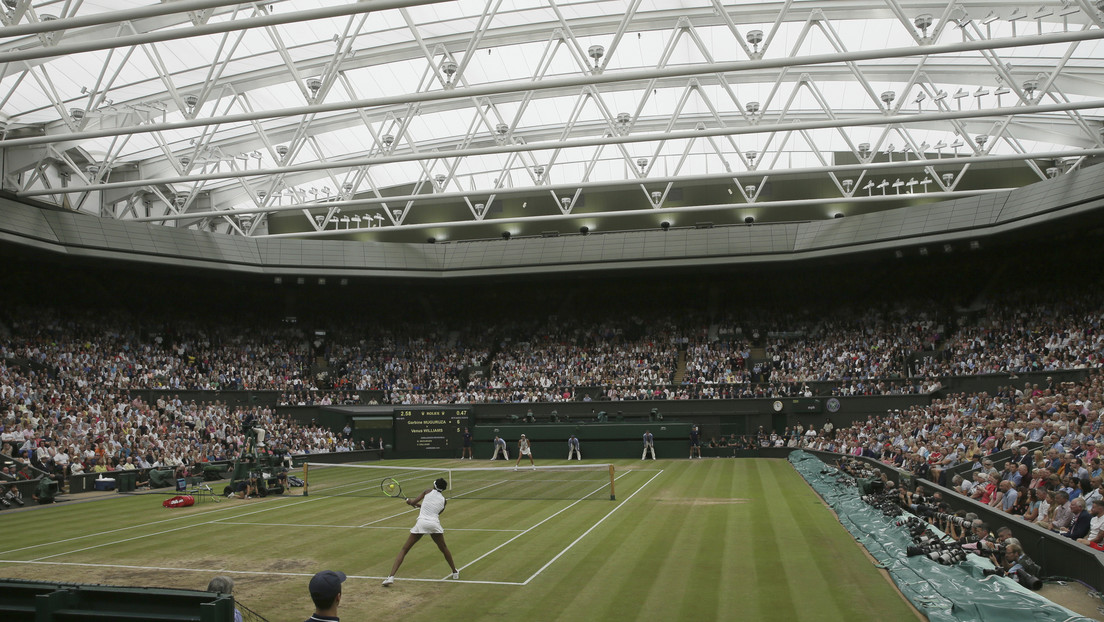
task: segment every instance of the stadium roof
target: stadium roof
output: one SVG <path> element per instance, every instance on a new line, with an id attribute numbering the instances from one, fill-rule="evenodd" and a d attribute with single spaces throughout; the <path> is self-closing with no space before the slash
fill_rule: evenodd
<path id="1" fill-rule="evenodd" d="M 4 187 L 16 196 L 99 216 L 250 236 L 313 237 L 394 241 L 474 239 L 523 234 L 640 229 L 699 221 L 804 220 L 848 215 L 1007 190 L 1066 172 L 1104 153 L 1104 1 L 958 2 L 855 0 L 722 3 L 718 0 L 450 0 L 271 0 L 243 3 L 221 0 L 2 0 L 0 118 L 4 124 Z"/>

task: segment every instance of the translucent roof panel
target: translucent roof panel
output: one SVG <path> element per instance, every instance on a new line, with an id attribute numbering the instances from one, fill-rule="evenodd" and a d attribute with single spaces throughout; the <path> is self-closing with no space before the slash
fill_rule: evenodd
<path id="1" fill-rule="evenodd" d="M 1042 0 L 1006 3 L 861 0 L 857 3 L 661 1 L 415 1 L 391 10 L 342 0 L 282 0 L 264 3 L 216 3 L 203 13 L 179 13 L 172 3 L 132 0 L 70 2 L 32 1 L 27 11 L 8 10 L 7 38 L 0 46 L 0 143 L 29 154 L 4 163 L 17 195 L 68 205 L 105 217 L 137 217 L 106 203 L 148 202 L 151 222 L 195 227 L 229 212 L 288 212 L 299 207 L 379 209 L 374 193 L 412 195 L 403 213 L 422 223 L 436 219 L 443 227 L 480 214 L 425 205 L 466 205 L 496 192 L 512 195 L 568 192 L 597 185 L 638 194 L 641 183 L 732 185 L 735 175 L 818 178 L 836 188 L 839 175 L 858 176 L 857 166 L 901 168 L 909 175 L 957 156 L 965 179 L 976 162 L 1030 173 L 981 176 L 947 193 L 1019 186 L 1054 169 L 1063 170 L 1104 149 L 1104 16 L 1089 4 Z M 45 185 L 48 175 L 20 175 L 39 165 L 55 172 L 105 170 L 61 191 Z M 810 182 L 807 201 L 847 199 L 847 195 L 827 197 Z M 518 215 L 570 220 L 572 212 Z M 303 233 L 319 233 L 312 217 L 303 217 Z M 658 208 L 632 200 L 624 210 Z M 71 198 L 92 191 L 99 202 Z M 173 196 L 188 192 L 183 209 Z"/>

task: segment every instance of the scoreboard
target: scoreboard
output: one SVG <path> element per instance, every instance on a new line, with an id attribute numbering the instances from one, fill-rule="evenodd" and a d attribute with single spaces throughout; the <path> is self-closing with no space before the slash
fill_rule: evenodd
<path id="1" fill-rule="evenodd" d="M 416 451 L 437 453 L 455 457 L 459 455 L 459 449 L 462 445 L 464 427 L 468 424 L 469 410 L 462 408 L 415 408 L 398 409 L 394 410 L 394 428 L 395 450 L 399 452 Z"/>

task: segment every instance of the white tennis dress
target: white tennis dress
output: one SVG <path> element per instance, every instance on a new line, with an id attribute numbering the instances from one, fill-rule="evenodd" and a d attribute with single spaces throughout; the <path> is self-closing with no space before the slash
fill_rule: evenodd
<path id="1" fill-rule="evenodd" d="M 432 488 L 422 499 L 419 516 L 415 525 L 409 532 L 415 534 L 426 534 L 443 533 L 444 531 L 439 518 L 440 513 L 445 509 L 446 501 L 442 493 Z"/>
<path id="2" fill-rule="evenodd" d="M 531 455 L 529 440 L 527 438 L 519 439 L 519 451 L 522 456 Z"/>

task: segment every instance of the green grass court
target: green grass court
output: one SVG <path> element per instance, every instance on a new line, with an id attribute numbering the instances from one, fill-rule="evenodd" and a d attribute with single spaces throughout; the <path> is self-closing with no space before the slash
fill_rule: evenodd
<path id="1" fill-rule="evenodd" d="M 162 509 L 163 495 L 135 495 L 83 503 L 71 502 L 30 512 L 0 514 L 6 536 L 0 549 L 0 576 L 41 580 L 202 589 L 213 575 L 228 574 L 237 582 L 236 596 L 245 605 L 274 622 L 303 621 L 313 610 L 305 587 L 313 572 L 329 568 L 348 574 L 340 612 L 342 619 L 465 620 L 505 617 L 529 620 L 911 620 L 915 614 L 787 461 L 761 459 L 710 459 L 645 462 L 616 460 L 616 501 L 609 501 L 608 487 L 584 499 L 475 498 L 458 483 L 442 519 L 448 543 L 462 574 L 459 581 L 444 580 L 450 569 L 428 537 L 417 544 L 408 556 L 392 589 L 380 585 L 417 514 L 400 500 L 377 496 L 326 496 L 325 490 L 359 490 L 351 476 L 376 489 L 382 476 L 329 468 L 311 471 L 312 495 L 201 503 L 186 509 Z M 488 461 L 388 461 L 389 465 L 463 468 L 490 465 Z M 402 486 L 411 497 L 430 484 L 414 476 Z"/>

